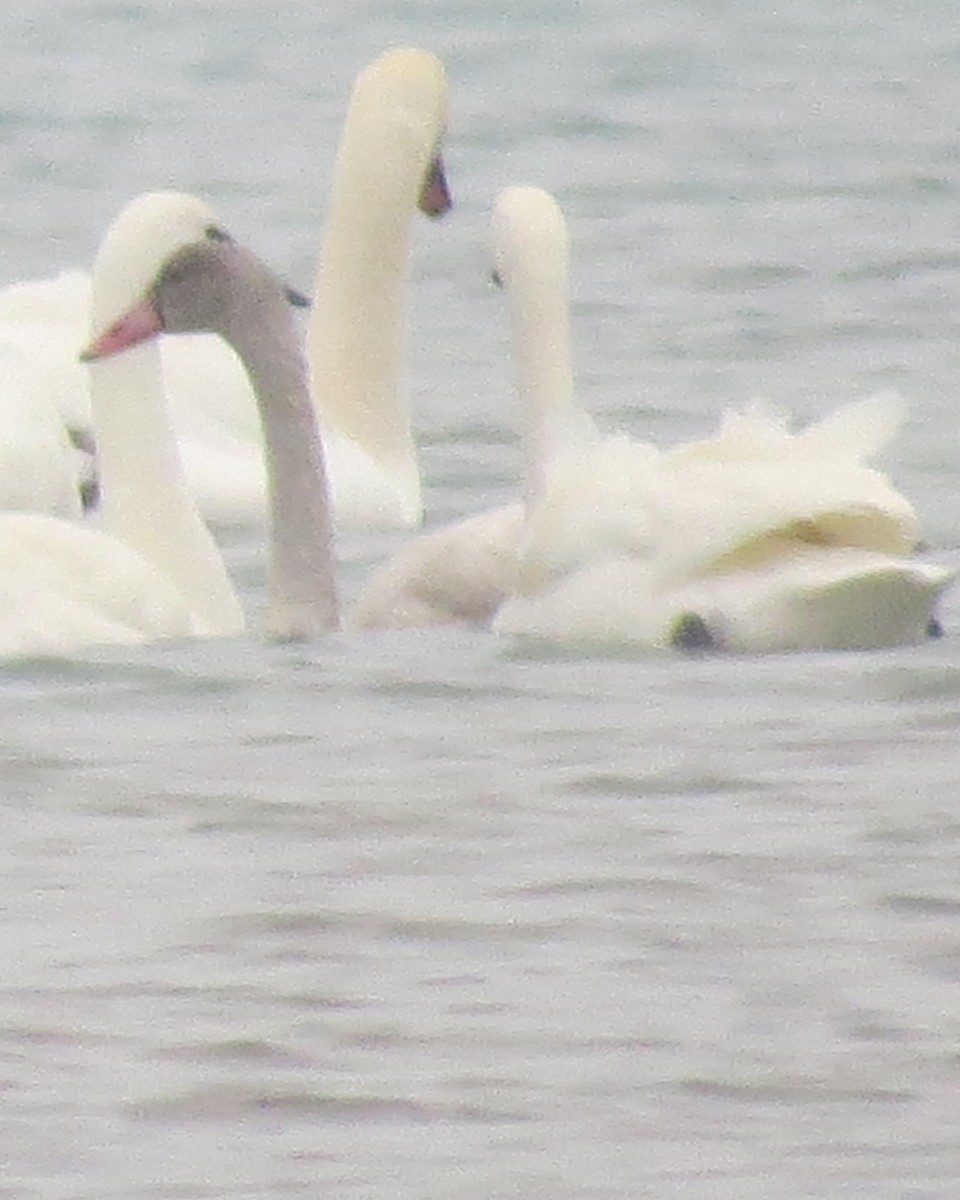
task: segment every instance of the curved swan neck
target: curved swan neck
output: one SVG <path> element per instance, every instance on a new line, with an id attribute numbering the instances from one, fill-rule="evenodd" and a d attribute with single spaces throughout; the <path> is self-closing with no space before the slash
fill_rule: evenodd
<path id="1" fill-rule="evenodd" d="M 522 212 L 502 202 L 495 214 L 495 238 L 499 273 L 506 292 L 512 346 L 520 403 L 521 438 L 524 458 L 524 500 L 528 504 L 541 493 L 551 459 L 573 440 L 581 439 L 588 423 L 575 401 L 570 354 L 570 323 L 568 289 L 568 252 L 566 231 L 562 216 L 550 196 L 535 189 L 508 189 L 503 198 L 508 201 L 511 193 L 528 202 Z"/>
<path id="2" fill-rule="evenodd" d="M 102 513 L 105 528 L 154 564 L 179 590 L 194 613 L 197 634 L 228 635 L 242 631 L 244 618 L 217 546 L 200 517 L 188 492 L 167 407 L 158 345 L 148 343 L 116 358 L 90 364 L 90 395 L 97 440 Z M 129 307 L 152 277 L 160 261 L 150 242 L 157 215 L 173 200 L 177 204 L 182 198 L 161 193 L 138 198 L 121 213 L 101 244 L 94 267 L 91 311 L 93 331 L 96 335 Z"/>
<path id="3" fill-rule="evenodd" d="M 441 132 L 444 104 L 444 76 L 438 61 L 418 51 L 396 51 L 380 58 L 359 76 L 352 95 L 340 143 L 306 339 L 313 393 L 321 415 L 338 431 L 354 440 L 400 480 L 414 520 L 420 513 L 419 474 L 408 405 L 402 391 L 405 348 L 403 293 L 407 281 L 411 224 L 421 186 Z"/>
<path id="4" fill-rule="evenodd" d="M 338 627 L 340 609 L 335 579 L 333 541 L 323 452 L 297 331 L 284 296 L 279 292 L 249 294 L 248 304 L 231 311 L 230 320 L 220 332 L 238 353 L 247 371 L 256 396 L 263 435 L 268 494 L 270 534 L 267 592 L 266 633 L 281 640 L 304 640 Z"/>

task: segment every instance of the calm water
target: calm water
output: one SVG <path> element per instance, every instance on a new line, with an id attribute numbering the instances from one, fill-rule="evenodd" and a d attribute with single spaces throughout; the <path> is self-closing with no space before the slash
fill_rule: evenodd
<path id="1" fill-rule="evenodd" d="M 6 665 L 0 673 L 0 1196 L 16 1200 L 186 1200 L 330 1197 L 339 1200 L 769 1200 L 953 1200 L 960 1177 L 960 594 L 946 604 L 944 641 L 898 652 L 716 661 L 532 658 L 470 630 L 331 639 L 306 650 L 230 642 L 91 653 L 78 662 Z M 486 283 L 485 224 L 495 189 L 519 181 L 553 188 L 568 214 L 574 251 L 576 357 L 584 403 L 608 421 L 668 442 L 710 430 L 725 403 L 763 393 L 805 416 L 888 385 L 909 397 L 913 420 L 886 465 L 917 504 L 934 547 L 960 555 L 960 456 L 955 415 L 960 377 L 960 33 L 954 0 L 636 5 L 434 0 L 272 3 L 7 0 L 0 77 L 3 281 L 88 262 L 103 227 L 131 194 L 165 185 L 199 192 L 296 282 L 309 285 L 339 120 L 354 71 L 389 44 L 421 43 L 446 57 L 453 89 L 448 162 L 459 207 L 444 224 L 418 230 L 410 359 L 433 521 L 511 496 L 518 466 L 501 305 Z M 252 609 L 258 605 L 263 550 L 253 533 L 222 534 Z M 371 536 L 342 542 L 346 592 L 393 541 Z"/>

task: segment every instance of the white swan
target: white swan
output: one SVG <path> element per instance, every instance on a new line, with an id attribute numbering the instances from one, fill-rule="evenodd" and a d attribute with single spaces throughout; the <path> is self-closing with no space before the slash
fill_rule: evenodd
<path id="1" fill-rule="evenodd" d="M 895 397 L 877 397 L 848 406 L 798 434 L 789 433 L 782 421 L 758 407 L 727 415 L 719 436 L 707 442 L 664 452 L 619 438 L 585 448 L 578 464 L 569 460 L 549 479 L 542 497 L 529 512 L 521 546 L 518 590 L 501 608 L 494 624 L 498 632 L 571 645 L 709 646 L 746 652 L 867 648 L 919 641 L 927 635 L 936 601 L 957 571 L 913 557 L 917 528 L 912 508 L 883 475 L 864 464 L 900 418 Z"/>
<path id="2" fill-rule="evenodd" d="M 359 74 L 351 97 L 339 148 L 306 339 L 306 352 L 329 461 L 334 508 L 340 524 L 402 528 L 420 524 L 422 509 L 419 468 L 403 386 L 404 329 L 403 300 L 408 271 L 411 216 L 417 206 L 434 216 L 450 207 L 439 151 L 446 115 L 446 86 L 443 66 L 434 55 L 413 48 L 386 52 Z"/>
<path id="3" fill-rule="evenodd" d="M 91 390 L 99 446 L 102 492 L 102 530 L 45 515 L 0 513 L 0 551 L 6 568 L 0 583 L 0 657 L 69 654 L 89 645 L 137 643 L 170 637 L 235 635 L 244 629 L 243 615 L 216 546 L 199 517 L 184 484 L 162 389 L 142 387 L 156 372 L 138 370 L 157 347 L 150 341 L 114 358 L 90 362 Z M 216 328 L 232 340 L 249 367 L 263 415 L 272 492 L 272 525 L 282 533 L 273 542 L 268 630 L 278 636 L 309 636 L 336 624 L 337 611 L 322 465 L 303 365 L 283 290 L 257 262 L 221 234 L 211 210 L 193 197 L 164 192 L 138 198 L 118 216 L 101 245 L 94 271 L 93 318 L 97 335 L 141 307 L 141 292 L 166 297 L 164 266 L 205 302 L 205 312 L 185 312 L 176 295 L 169 299 L 168 325 Z M 204 291 L 195 285 L 197 257 L 212 281 Z M 107 345 L 94 343 L 89 358 L 105 352 Z"/>
<path id="4" fill-rule="evenodd" d="M 901 419 L 901 405 L 891 396 L 851 404 L 798 435 L 758 407 L 727 415 L 717 437 L 664 452 L 625 437 L 602 438 L 575 400 L 570 366 L 566 228 L 554 199 L 537 188 L 507 188 L 497 197 L 492 220 L 493 250 L 508 303 L 520 395 L 525 507 L 513 504 L 419 536 L 370 576 L 346 620 L 352 627 L 371 628 L 493 618 L 496 630 L 567 643 L 711 644 L 747 650 L 870 646 L 923 638 L 937 597 L 955 572 L 911 557 L 917 527 L 912 508 L 883 475 L 864 465 L 890 439 Z"/>
<path id="5" fill-rule="evenodd" d="M 123 363 L 97 366 L 92 383 L 105 507 L 103 531 L 46 515 L 0 513 L 0 551 L 6 568 L 0 586 L 0 656 L 67 654 L 85 646 L 112 643 L 130 644 L 164 637 L 240 632 L 244 621 L 216 548 L 183 492 L 162 392 L 127 389 Z M 165 254 L 204 233 L 213 215 L 200 203 L 139 202 L 122 212 L 106 235 L 97 258 L 93 302 L 95 317 L 121 311 L 128 301 L 123 289 L 132 269 L 141 268 L 140 286 L 145 286 Z"/>
<path id="6" fill-rule="evenodd" d="M 497 632 L 571 645 L 708 645 L 743 651 L 864 648 L 916 641 L 926 637 L 935 602 L 957 571 L 913 557 L 918 525 L 912 507 L 883 474 L 866 465 L 894 433 L 903 415 L 897 397 L 876 397 L 849 405 L 800 433 L 790 433 L 783 421 L 758 406 L 727 414 L 717 437 L 665 451 L 623 436 L 603 438 L 573 402 L 569 368 L 562 273 L 558 268 L 552 280 L 542 272 L 512 297 L 525 419 L 526 505 L 514 593 L 501 606 L 492 624 Z M 507 268 L 523 252 L 534 221 L 541 250 L 561 257 L 556 228 L 543 220 L 550 199 L 534 189 L 511 189 L 501 198 L 495 217 L 495 242 Z"/>
<path id="7" fill-rule="evenodd" d="M 244 627 L 240 606 L 218 550 L 186 486 L 164 389 L 157 343 L 135 347 L 127 356 L 89 363 L 93 423 L 97 440 L 102 529 L 136 550 L 176 588 L 193 615 L 199 634 L 232 634 Z M 126 313 L 146 292 L 171 254 L 204 238 L 208 229 L 219 227 L 214 212 L 199 199 L 184 194 L 159 192 L 141 195 L 122 210 L 101 242 L 94 264 L 89 332 L 95 337 Z"/>
<path id="8" fill-rule="evenodd" d="M 562 213 L 551 195 L 539 188 L 514 186 L 503 189 L 496 198 L 491 219 L 491 243 L 496 275 L 506 297 L 519 399 L 524 499 L 446 525 L 415 538 L 369 576 L 345 619 L 351 628 L 369 629 L 463 622 L 487 624 L 518 584 L 518 550 L 524 523 L 524 506 L 540 493 L 548 464 L 565 446 L 578 446 L 596 436 L 591 420 L 576 403 L 569 351 L 568 258 L 567 232 Z"/>
<path id="9" fill-rule="evenodd" d="M 270 512 L 267 631 L 271 637 L 307 639 L 337 626 L 339 618 L 324 460 L 303 357 L 285 289 L 255 256 L 232 240 L 214 221 L 212 212 L 191 196 L 159 194 L 138 200 L 133 207 L 152 246 L 179 239 L 180 245 L 164 258 L 148 287 L 119 304 L 130 274 L 111 278 L 101 256 L 96 279 L 109 289 L 110 303 L 93 307 L 104 314 L 96 337 L 83 356 L 96 374 L 95 399 L 135 410 L 127 423 L 128 455 L 121 461 L 105 458 L 103 518 L 153 561 L 212 621 L 221 620 L 230 632 L 234 617 L 222 615 L 235 601 L 220 558 L 178 478 L 176 453 L 162 420 L 162 399 L 129 394 L 123 368 L 137 365 L 138 356 L 155 352 L 158 333 L 215 331 L 233 347 L 249 375 L 261 420 Z M 145 505 L 136 480 L 146 472 L 151 500 Z M 118 246 L 114 238 L 109 265 L 116 265 Z M 133 226 L 129 208 L 122 228 L 126 234 Z M 166 226 L 163 242 L 154 240 L 158 225 Z M 109 450 L 118 449 L 117 439 L 110 438 Z M 171 240 L 173 225 L 183 236 Z"/>
<path id="10" fill-rule="evenodd" d="M 555 200 L 541 188 L 509 187 L 497 194 L 491 221 L 491 241 L 497 276 L 504 289 L 510 321 L 512 352 L 519 394 L 524 496 L 528 503 L 542 488 L 543 471 L 558 448 L 590 436 L 592 425 L 575 401 L 569 351 L 568 260 L 566 226 Z M 487 624 L 518 583 L 518 546 L 523 527 L 524 505 L 519 501 L 448 524 L 414 538 L 371 573 L 344 619 L 349 628 L 368 629 L 411 627 L 460 622 Z"/>
<path id="11" fill-rule="evenodd" d="M 446 84 L 442 64 L 428 52 L 403 48 L 379 56 L 356 79 L 342 135 L 318 271 L 317 303 L 306 333 L 318 411 L 326 445 L 337 523 L 345 527 L 408 527 L 419 522 L 421 511 L 419 471 L 402 380 L 404 290 L 408 273 L 410 222 L 417 207 L 433 216 L 450 206 L 439 153 L 446 110 Z M 0 365 L 6 348 L 21 382 L 10 394 L 11 417 L 0 455 L 0 507 L 16 506 L 68 515 L 75 509 L 77 479 L 87 463 L 70 442 L 71 431 L 90 431 L 91 420 L 86 377 L 76 361 L 89 329 L 90 280 L 84 273 L 70 271 L 53 280 L 33 281 L 0 290 Z M 246 374 L 234 353 L 218 337 L 164 339 L 159 354 L 186 477 L 203 516 L 214 523 L 260 523 L 265 515 L 265 481 L 256 408 Z"/>

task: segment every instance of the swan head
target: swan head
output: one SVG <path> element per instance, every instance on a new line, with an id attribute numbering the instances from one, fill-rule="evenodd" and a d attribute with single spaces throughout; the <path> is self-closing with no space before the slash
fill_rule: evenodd
<path id="1" fill-rule="evenodd" d="M 690 611 L 681 614 L 673 621 L 667 633 L 668 644 L 673 648 L 691 654 L 719 651 L 724 648 L 722 636 L 717 629 L 711 627 L 707 620 L 698 613 Z"/>
<path id="2" fill-rule="evenodd" d="M 123 209 L 106 233 L 94 264 L 92 343 L 79 355 L 82 362 L 95 361 L 142 342 L 169 328 L 146 304 L 171 269 L 183 271 L 181 254 L 202 245 L 217 245 L 237 247 L 209 205 L 191 194 L 168 191 L 140 194 Z M 190 327 L 191 331 L 213 330 L 225 310 L 211 303 Z M 300 307 L 309 307 L 310 300 L 292 288 L 280 285 L 288 303 Z M 211 273 L 203 298 L 208 301 L 211 287 L 218 277 Z"/>
<path id="3" fill-rule="evenodd" d="M 208 231 L 221 229 L 220 222 L 212 209 L 196 196 L 171 190 L 141 194 L 125 206 L 112 223 L 101 243 L 94 263 L 91 314 L 94 335 L 127 311 L 145 294 L 167 260 L 180 248 L 204 239 Z"/>
<path id="4" fill-rule="evenodd" d="M 528 186 L 511 186 L 501 190 L 496 197 L 490 223 L 490 239 L 494 264 L 491 277 L 497 286 L 509 287 L 521 263 L 541 262 L 566 271 L 567 235 L 565 220 L 558 204 L 550 193 L 540 188 Z"/>
<path id="5" fill-rule="evenodd" d="M 433 218 L 442 216 L 452 208 L 452 199 L 446 177 L 442 152 L 437 148 L 430 162 L 423 180 L 418 200 L 418 208 L 423 214 Z"/>
<path id="6" fill-rule="evenodd" d="M 447 114 L 447 85 L 443 64 L 434 54 L 418 48 L 398 48 L 383 53 L 360 72 L 355 81 L 347 114 L 343 146 L 348 139 L 358 147 L 359 161 L 367 163 L 363 173 L 384 170 L 395 180 L 401 176 L 397 159 L 409 159 L 417 176 L 416 203 L 421 212 L 432 217 L 442 216 L 453 205 L 443 165 L 442 146 Z"/>
<path id="7" fill-rule="evenodd" d="M 99 335 L 82 354 L 83 361 L 94 361 L 112 356 L 164 333 L 212 332 L 231 340 L 237 329 L 255 330 L 265 323 L 269 311 L 284 311 L 291 300 L 290 290 L 252 253 L 237 243 L 217 226 L 209 226 L 200 238 L 176 249 L 164 262 L 141 296 Z"/>

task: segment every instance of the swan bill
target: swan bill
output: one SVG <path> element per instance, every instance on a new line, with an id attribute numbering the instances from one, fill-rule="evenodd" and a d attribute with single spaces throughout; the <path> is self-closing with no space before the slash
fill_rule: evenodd
<path id="1" fill-rule="evenodd" d="M 418 207 L 421 213 L 430 217 L 439 217 L 444 215 L 452 208 L 452 198 L 446 178 L 442 155 L 438 152 L 429 164 L 418 199 Z"/>
<path id="2" fill-rule="evenodd" d="M 163 332 L 163 322 L 155 307 L 150 302 L 143 302 L 128 311 L 80 353 L 80 362 L 91 362 L 112 356 L 152 338 Z"/>
<path id="3" fill-rule="evenodd" d="M 690 653 L 723 650 L 722 641 L 710 628 L 705 619 L 695 612 L 687 612 L 678 617 L 671 627 L 668 639 L 669 644 L 672 648 Z"/>
<path id="4" fill-rule="evenodd" d="M 165 328 L 162 317 L 153 303 L 147 300 L 128 311 L 80 353 L 79 361 L 86 363 L 110 357 L 150 339 L 163 332 Z M 290 286 L 283 284 L 283 294 L 292 307 L 308 308 L 312 305 L 309 297 Z"/>

